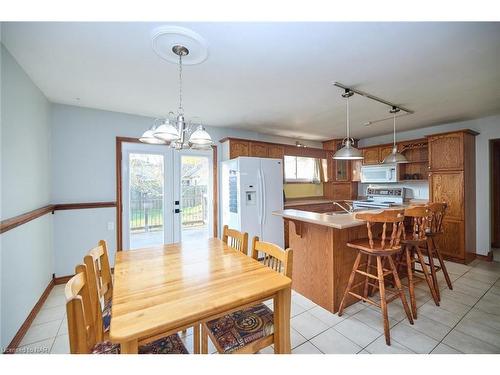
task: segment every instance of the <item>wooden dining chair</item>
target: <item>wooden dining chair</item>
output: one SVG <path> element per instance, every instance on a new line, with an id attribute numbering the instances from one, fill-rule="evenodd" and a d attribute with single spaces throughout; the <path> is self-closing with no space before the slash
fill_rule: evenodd
<path id="1" fill-rule="evenodd" d="M 98 326 L 101 327 L 105 337 L 109 330 L 111 318 L 112 299 L 113 287 L 113 281 L 106 241 L 100 240 L 97 247 L 90 250 L 84 258 L 84 263 L 88 272 L 87 279 L 90 291 L 90 296 L 93 308 L 92 312 L 96 316 L 95 321 L 102 323 Z M 100 314 L 101 318 L 97 317 Z M 101 312 L 99 313 L 99 308 Z"/>
<path id="2" fill-rule="evenodd" d="M 410 225 L 403 234 L 403 238 L 401 241 L 403 247 L 403 251 L 398 262 L 399 266 L 406 266 L 406 272 L 408 279 L 408 285 L 413 318 L 417 319 L 417 309 L 414 288 L 415 280 L 415 272 L 423 273 L 424 278 L 427 283 L 433 299 L 437 306 L 439 306 L 439 301 L 436 290 L 437 285 L 434 284 L 428 264 L 425 261 L 423 248 L 426 246 L 428 239 L 427 235 L 429 227 L 429 209 L 425 206 L 412 206 L 405 209 L 404 214 L 410 221 Z M 420 269 L 415 268 L 416 263 L 420 264 Z"/>
<path id="3" fill-rule="evenodd" d="M 440 293 L 437 278 L 437 272 L 441 270 L 442 271 L 446 282 L 449 289 L 452 290 L 453 288 L 444 260 L 438 245 L 438 240 L 443 234 L 443 222 L 446 212 L 447 204 L 443 202 L 435 202 L 426 204 L 429 214 L 428 221 L 429 225 L 426 231 L 427 241 L 425 248 L 426 248 L 428 257 L 429 265 L 433 281 L 436 286 L 436 292 L 438 300 L 440 300 Z M 435 255 L 438 259 L 439 265 L 435 264 L 434 259 Z"/>
<path id="4" fill-rule="evenodd" d="M 252 354 L 274 343 L 274 318 L 273 311 L 263 303 L 262 303 L 233 312 L 224 316 L 207 322 L 202 325 L 202 335 L 201 354 L 208 354 L 208 338 L 210 338 L 219 353 L 232 354 Z M 290 278 L 292 277 L 292 270 L 293 252 L 290 248 L 285 250 L 274 244 L 266 242 L 261 242 L 258 237 L 254 237 L 252 243 L 252 257 L 275 271 L 280 273 Z M 259 253 L 265 255 L 259 258 Z"/>
<path id="5" fill-rule="evenodd" d="M 65 287 L 66 306 L 70 352 L 73 354 L 120 354 L 120 345 L 102 339 L 98 337 L 99 333 L 93 310 L 94 310 L 87 276 L 89 273 L 84 264 L 76 266 L 75 275 L 68 282 Z M 188 352 L 177 334 L 167 336 L 139 346 L 139 354 L 187 354 Z"/>
<path id="6" fill-rule="evenodd" d="M 367 224 L 368 237 L 347 242 L 347 246 L 358 251 L 345 291 L 338 310 L 338 315 L 342 316 L 345 305 L 349 296 L 369 303 L 380 308 L 382 313 L 386 344 L 390 346 L 390 336 L 387 304 L 395 299 L 400 298 L 409 322 L 413 325 L 413 319 L 392 257 L 402 251 L 400 241 L 404 226 L 404 210 L 385 210 L 378 213 L 356 213 L 356 219 L 364 220 Z M 369 286 L 380 290 L 380 301 L 376 302 L 368 297 Z M 386 276 L 391 276 L 397 289 L 395 293 L 385 289 Z M 382 224 L 382 230 L 380 238 L 374 238 L 373 230 L 376 224 Z M 354 285 L 356 274 L 362 275 L 363 279 Z M 391 227 L 389 239 L 386 234 L 388 226 Z M 366 263 L 360 263 L 364 254 L 366 258 Z M 374 267 L 376 272 L 371 272 Z M 388 268 L 384 267 L 388 263 Z M 363 290 L 358 293 L 358 289 Z M 390 295 L 387 299 L 386 294 Z"/>
<path id="7" fill-rule="evenodd" d="M 240 251 L 246 255 L 248 254 L 248 232 L 240 232 L 236 230 L 228 228 L 228 225 L 224 225 L 223 230 L 222 242 L 226 243 L 230 247 L 236 250 Z"/>

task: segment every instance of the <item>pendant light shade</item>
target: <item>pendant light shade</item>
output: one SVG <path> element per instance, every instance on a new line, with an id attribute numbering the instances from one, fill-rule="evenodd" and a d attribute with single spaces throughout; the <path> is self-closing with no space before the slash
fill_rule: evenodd
<path id="1" fill-rule="evenodd" d="M 399 112 L 399 108 L 395 107 L 391 107 L 393 108 L 389 112 L 393 114 L 393 148 L 391 153 L 385 157 L 382 163 L 383 164 L 408 163 L 408 161 L 404 155 L 398 152 L 396 142 L 396 113 Z"/>
<path id="2" fill-rule="evenodd" d="M 170 119 L 166 119 L 162 124 L 158 126 L 154 133 L 154 136 L 159 139 L 168 142 L 177 141 L 180 137 L 179 133 L 175 126 L 173 126 L 169 120 Z"/>
<path id="3" fill-rule="evenodd" d="M 197 129 L 197 130 L 194 131 L 190 137 L 189 142 L 194 145 L 201 146 L 207 145 L 211 145 L 214 143 L 213 142 L 210 136 L 206 131 L 202 125 L 199 125 Z"/>
<path id="4" fill-rule="evenodd" d="M 360 160 L 364 158 L 361 151 L 353 146 L 354 140 L 350 136 L 349 111 L 349 97 L 353 95 L 352 91 L 348 89 L 345 89 L 345 93 L 341 95 L 346 99 L 346 122 L 347 134 L 346 138 L 342 142 L 343 147 L 334 154 L 333 159 L 338 160 Z"/>
<path id="5" fill-rule="evenodd" d="M 163 140 L 157 138 L 154 133 L 155 130 L 151 129 L 149 129 L 145 131 L 140 138 L 139 137 L 140 142 L 150 144 L 165 144 L 167 143 Z"/>

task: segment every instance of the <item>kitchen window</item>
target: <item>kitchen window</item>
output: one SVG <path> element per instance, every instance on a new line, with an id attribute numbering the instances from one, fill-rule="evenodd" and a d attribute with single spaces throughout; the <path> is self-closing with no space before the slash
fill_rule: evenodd
<path id="1" fill-rule="evenodd" d="M 284 173 L 285 175 L 285 183 L 321 183 L 324 179 L 323 166 L 322 159 L 308 157 L 290 156 L 285 156 L 284 159 L 285 169 Z"/>

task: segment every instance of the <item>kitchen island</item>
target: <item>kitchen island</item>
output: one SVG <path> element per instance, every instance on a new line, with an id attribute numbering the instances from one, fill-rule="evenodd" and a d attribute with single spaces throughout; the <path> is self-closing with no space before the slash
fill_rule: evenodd
<path id="1" fill-rule="evenodd" d="M 350 213 L 336 212 L 330 214 L 326 213 L 319 213 L 290 209 L 273 212 L 274 215 L 281 216 L 289 225 L 289 247 L 293 249 L 293 263 L 292 288 L 299 293 L 331 312 L 336 313 L 340 305 L 357 252 L 356 250 L 347 247 L 348 242 L 357 239 L 367 237 L 367 229 L 365 221 L 355 219 L 355 214 Z M 347 306 L 358 301 L 350 296 L 347 302 Z M 355 282 L 361 281 L 361 277 L 357 274 Z M 361 292 L 360 288 L 353 290 Z"/>

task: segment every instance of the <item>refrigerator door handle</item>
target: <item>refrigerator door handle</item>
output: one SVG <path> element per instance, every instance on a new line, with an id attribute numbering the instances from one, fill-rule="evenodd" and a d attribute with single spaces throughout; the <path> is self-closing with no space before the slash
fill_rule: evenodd
<path id="1" fill-rule="evenodd" d="M 258 176 L 257 174 L 259 185 L 259 195 L 258 193 L 259 201 L 259 205 L 258 216 L 259 224 L 262 224 L 262 212 L 263 214 L 262 207 L 262 180 L 261 169 L 258 169 Z"/>
<path id="2" fill-rule="evenodd" d="M 266 220 L 266 212 L 267 200 L 266 193 L 265 174 L 263 170 L 262 172 L 262 199 L 263 203 L 262 208 L 262 224 L 265 224 Z"/>

